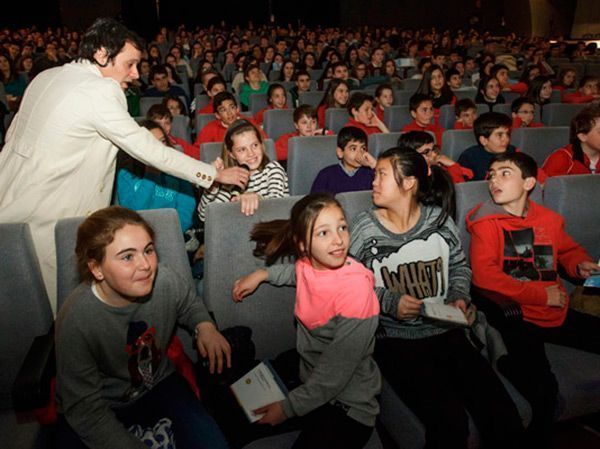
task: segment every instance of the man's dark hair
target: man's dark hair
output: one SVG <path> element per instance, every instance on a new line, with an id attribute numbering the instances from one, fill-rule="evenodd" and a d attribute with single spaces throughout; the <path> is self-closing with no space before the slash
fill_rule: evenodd
<path id="1" fill-rule="evenodd" d="M 104 67 L 121 52 L 126 43 L 129 43 L 139 50 L 142 50 L 144 46 L 143 40 L 135 33 L 114 19 L 110 18 L 98 18 L 87 30 L 82 39 L 79 49 L 79 58 L 88 60 L 102 67 Z M 104 47 L 108 54 L 107 64 L 101 65 L 95 58 L 96 51 Z"/>
<path id="2" fill-rule="evenodd" d="M 368 138 L 366 133 L 362 129 L 352 126 L 346 126 L 340 130 L 337 136 L 337 147 L 344 150 L 347 144 L 352 141 L 356 141 L 360 143 L 368 144 Z"/>
<path id="3" fill-rule="evenodd" d="M 373 96 L 362 92 L 354 92 L 351 96 L 347 104 L 347 110 L 352 118 L 352 109 L 358 110 L 364 103 L 368 101 L 373 105 L 374 100 Z"/>
<path id="4" fill-rule="evenodd" d="M 511 162 L 517 166 L 521 171 L 522 178 L 525 179 L 531 177 L 537 178 L 538 167 L 536 161 L 532 157 L 525 153 L 521 152 L 514 152 L 512 153 L 506 152 L 504 153 L 496 154 L 491 161 L 490 165 L 497 162 Z"/>
<path id="5" fill-rule="evenodd" d="M 464 98 L 466 99 L 461 99 L 456 102 L 455 107 L 455 115 L 458 119 L 459 118 L 461 113 L 470 110 L 468 109 L 473 109 L 477 110 L 477 106 L 475 102 L 468 98 Z"/>
<path id="6" fill-rule="evenodd" d="M 477 118 L 474 123 L 474 132 L 477 140 L 479 143 L 479 137 L 489 138 L 493 131 L 499 128 L 507 128 L 510 130 L 512 125 L 512 121 L 510 117 L 505 114 L 496 112 L 487 112 Z"/>
<path id="7" fill-rule="evenodd" d="M 311 78 L 311 76 L 309 72 L 307 70 L 303 69 L 298 69 L 300 70 L 295 71 L 294 75 L 293 73 L 292 81 L 297 81 L 300 76 L 309 76 L 307 77 Z"/>

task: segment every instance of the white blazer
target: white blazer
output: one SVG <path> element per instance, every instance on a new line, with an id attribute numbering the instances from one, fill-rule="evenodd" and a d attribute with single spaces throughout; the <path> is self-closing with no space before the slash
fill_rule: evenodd
<path id="1" fill-rule="evenodd" d="M 162 171 L 206 188 L 213 183 L 216 173 L 215 168 L 163 145 L 147 130 L 139 126 L 128 113 L 126 98 L 118 82 L 111 78 L 105 78 L 94 64 L 84 61 L 42 71 L 27 88 L 19 110 L 7 132 L 6 143 L 0 154 L 0 222 L 29 222 L 48 292 L 54 311 L 56 299 L 56 269 L 54 235 L 54 227 L 57 220 L 68 217 L 83 216 L 110 204 L 117 154 L 119 147 L 135 158 Z"/>

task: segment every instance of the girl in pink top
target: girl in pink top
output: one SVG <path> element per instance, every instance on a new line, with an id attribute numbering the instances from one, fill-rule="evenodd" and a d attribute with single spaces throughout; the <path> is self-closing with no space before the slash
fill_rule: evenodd
<path id="1" fill-rule="evenodd" d="M 254 255 L 264 255 L 268 265 L 283 256 L 294 255 L 297 259 L 294 265 L 275 265 L 260 269 L 236 281 L 233 290 L 234 301 L 240 301 L 255 290 L 261 282 L 267 281 L 275 285 L 297 285 L 295 315 L 297 323 L 297 348 L 300 358 L 300 378 L 303 383 L 289 393 L 288 398 L 254 410 L 258 414 L 263 414 L 258 423 L 275 425 L 295 416 L 303 416 L 300 435 L 294 445 L 294 449 L 307 448 L 363 448 L 371 436 L 379 408 L 376 398 L 381 386 L 380 373 L 372 357 L 379 314 L 379 303 L 374 291 L 374 274 L 360 263 L 348 257 L 349 233 L 344 213 L 339 203 L 332 196 L 325 194 L 313 194 L 303 198 L 293 206 L 290 220 L 276 220 L 255 225 L 250 237 L 257 243 Z"/>

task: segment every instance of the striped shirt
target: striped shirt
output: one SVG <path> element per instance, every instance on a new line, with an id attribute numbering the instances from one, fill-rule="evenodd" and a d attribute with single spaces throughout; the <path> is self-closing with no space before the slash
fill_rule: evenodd
<path id="1" fill-rule="evenodd" d="M 270 161 L 262 170 L 252 173 L 250 177 L 248 185 L 245 192 L 254 192 L 263 198 L 279 198 L 289 196 L 288 179 L 287 174 L 281 165 L 276 161 Z M 198 209 L 200 222 L 204 222 L 206 217 L 206 208 L 209 203 L 216 202 L 230 202 L 233 195 L 232 192 L 234 186 L 228 185 L 215 184 L 210 188 L 205 190 L 202 195 Z"/>

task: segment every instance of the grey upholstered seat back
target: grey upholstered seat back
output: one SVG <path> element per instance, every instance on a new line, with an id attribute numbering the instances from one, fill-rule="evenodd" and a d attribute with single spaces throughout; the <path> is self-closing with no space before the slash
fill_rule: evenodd
<path id="1" fill-rule="evenodd" d="M 47 334 L 53 320 L 52 312 L 43 281 L 41 272 L 28 224 L 22 223 L 0 224 L 0 367 L 0 410 L 8 410 L 12 408 L 12 385 L 35 336 Z M 13 438 L 7 434 L 5 438 Z"/>
<path id="2" fill-rule="evenodd" d="M 294 137 L 289 140 L 288 147 L 289 150 L 287 168 L 289 180 L 290 195 L 303 195 L 309 193 L 313 183 L 320 170 L 328 166 L 338 162 L 335 149 L 336 149 L 337 140 L 337 136 L 316 136 L 312 137 Z"/>
<path id="3" fill-rule="evenodd" d="M 242 303 L 234 303 L 231 294 L 235 280 L 265 265 L 262 259 L 255 258 L 252 254 L 254 246 L 249 237 L 250 231 L 255 223 L 277 219 L 288 219 L 292 206 L 300 197 L 262 200 L 256 214 L 249 217 L 242 214 L 238 203 L 213 203 L 208 206 L 205 227 L 206 254 L 205 259 L 204 290 L 205 300 L 212 311 L 220 328 L 225 328 L 236 325 L 249 326 L 252 330 L 258 359 L 276 355 L 285 350 L 295 347 L 294 315 L 293 314 L 295 291 L 294 287 L 274 287 L 267 284 L 261 285 L 254 294 L 245 299 Z"/>

